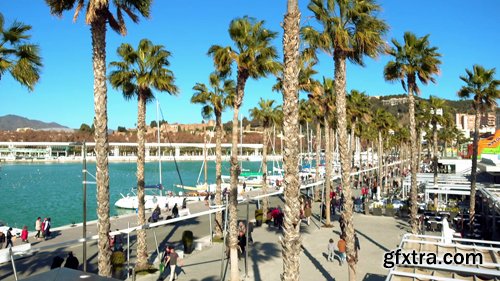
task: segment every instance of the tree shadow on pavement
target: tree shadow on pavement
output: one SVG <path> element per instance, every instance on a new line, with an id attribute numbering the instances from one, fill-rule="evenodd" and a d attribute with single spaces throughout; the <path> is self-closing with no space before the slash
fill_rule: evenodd
<path id="1" fill-rule="evenodd" d="M 390 250 L 370 237 L 367 235 L 363 233 L 358 230 L 355 230 L 355 232 L 364 237 L 369 241 L 380 248 L 381 249 L 386 252 L 389 252 Z"/>
<path id="2" fill-rule="evenodd" d="M 315 268 L 320 271 L 324 278 L 324 280 L 336 281 L 335 280 L 335 278 L 330 275 L 330 274 L 316 258 L 303 246 L 301 246 L 301 248 L 306 257 L 310 260 Z"/>
<path id="3" fill-rule="evenodd" d="M 255 242 L 251 247 L 251 249 L 249 253 L 249 257 L 252 263 L 253 274 L 254 276 L 254 280 L 266 280 L 266 278 L 261 277 L 259 268 L 263 265 L 258 263 L 260 263 L 271 260 L 275 258 L 281 257 L 281 249 L 274 243 L 265 243 Z"/>

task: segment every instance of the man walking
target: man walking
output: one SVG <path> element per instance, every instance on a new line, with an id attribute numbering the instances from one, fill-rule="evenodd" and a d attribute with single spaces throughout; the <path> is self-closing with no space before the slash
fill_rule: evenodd
<path id="1" fill-rule="evenodd" d="M 12 230 L 12 228 L 10 227 L 7 232 L 6 237 L 6 248 L 8 248 L 10 244 L 10 247 L 13 247 L 13 243 L 12 238 L 13 236 L 11 232 Z"/>
<path id="2" fill-rule="evenodd" d="M 175 251 L 173 247 L 169 246 L 168 248 L 169 254 L 167 257 L 165 264 L 171 263 L 170 264 L 170 279 L 168 280 L 173 281 L 175 278 L 176 280 L 176 270 L 178 255 Z"/>

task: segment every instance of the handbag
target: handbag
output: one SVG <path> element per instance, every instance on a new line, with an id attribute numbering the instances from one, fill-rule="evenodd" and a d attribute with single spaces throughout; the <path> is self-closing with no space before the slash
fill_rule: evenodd
<path id="1" fill-rule="evenodd" d="M 165 268 L 165 265 L 162 261 L 159 266 L 160 274 L 162 274 L 163 273 Z"/>

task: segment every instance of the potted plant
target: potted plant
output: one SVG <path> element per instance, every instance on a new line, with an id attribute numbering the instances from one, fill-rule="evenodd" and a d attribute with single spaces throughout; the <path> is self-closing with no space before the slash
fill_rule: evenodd
<path id="1" fill-rule="evenodd" d="M 385 210 L 385 216 L 394 217 L 395 213 L 395 210 L 393 204 L 390 204 L 390 203 L 386 205 Z"/>
<path id="2" fill-rule="evenodd" d="M 450 214 L 450 219 L 452 220 L 459 214 L 460 210 L 459 208 L 455 206 L 456 207 L 450 207 L 446 208 L 446 212 L 447 210 Z"/>
<path id="3" fill-rule="evenodd" d="M 114 251 L 112 254 L 111 258 L 112 270 L 112 277 L 118 279 L 122 280 L 126 278 L 126 270 L 124 270 L 124 266 L 123 266 L 126 260 L 126 257 L 123 251 Z"/>
<path id="4" fill-rule="evenodd" d="M 263 215 L 263 210 L 261 209 L 256 209 L 255 212 L 256 227 L 260 227 L 262 225 Z"/>
<path id="5" fill-rule="evenodd" d="M 188 231 L 184 231 L 182 235 L 182 241 L 184 249 L 184 253 L 186 254 L 190 254 L 192 252 L 193 248 L 193 246 L 194 236 L 192 231 L 186 230 Z"/>
<path id="6" fill-rule="evenodd" d="M 374 203 L 372 211 L 373 215 L 377 216 L 381 216 L 382 214 L 382 207 L 381 209 L 382 205 L 379 203 Z"/>

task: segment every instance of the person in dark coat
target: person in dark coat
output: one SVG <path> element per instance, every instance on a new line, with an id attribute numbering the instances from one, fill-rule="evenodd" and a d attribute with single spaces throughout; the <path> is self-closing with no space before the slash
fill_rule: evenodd
<path id="1" fill-rule="evenodd" d="M 10 247 L 9 246 L 9 244 L 12 248 L 13 247 L 12 236 L 13 238 L 12 231 L 11 233 L 12 229 L 11 227 L 10 227 L 7 232 L 6 237 L 6 248 Z"/>
<path id="2" fill-rule="evenodd" d="M 79 263 L 78 259 L 74 256 L 72 252 L 70 251 L 66 260 L 64 267 L 73 269 L 77 270 L 79 265 Z"/>
<path id="3" fill-rule="evenodd" d="M 64 259 L 62 257 L 58 256 L 57 256 L 53 258 L 53 261 L 51 266 L 51 270 L 57 268 L 61 267 L 62 263 L 63 265 Z"/>
<path id="4" fill-rule="evenodd" d="M 179 217 L 179 212 L 177 204 L 177 202 L 172 209 L 172 216 L 175 218 Z"/>
<path id="5" fill-rule="evenodd" d="M 5 235 L 4 233 L 0 231 L 0 249 L 4 248 L 3 247 L 4 242 L 5 244 L 6 237 L 5 239 Z"/>

